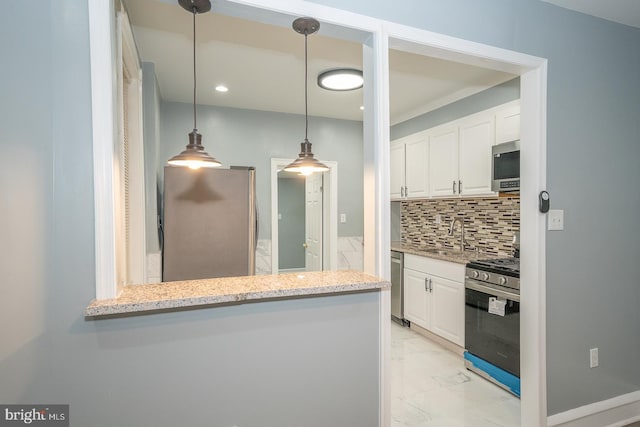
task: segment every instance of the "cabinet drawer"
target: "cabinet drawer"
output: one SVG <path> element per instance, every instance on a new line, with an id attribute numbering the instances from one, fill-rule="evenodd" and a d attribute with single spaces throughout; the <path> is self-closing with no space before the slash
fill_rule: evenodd
<path id="1" fill-rule="evenodd" d="M 410 269 L 432 275 L 441 277 L 458 282 L 464 282 L 465 265 L 422 256 L 419 256 L 411 254 L 404 254 L 404 267 Z"/>

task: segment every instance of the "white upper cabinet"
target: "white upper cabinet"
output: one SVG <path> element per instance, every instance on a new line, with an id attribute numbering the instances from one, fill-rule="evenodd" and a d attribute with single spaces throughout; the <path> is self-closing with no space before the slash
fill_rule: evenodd
<path id="1" fill-rule="evenodd" d="M 518 100 L 505 105 L 496 112 L 496 130 L 495 143 L 498 144 L 511 141 L 518 140 L 520 139 L 520 105 Z"/>
<path id="2" fill-rule="evenodd" d="M 462 122 L 459 128 L 459 169 L 458 194 L 462 196 L 492 194 L 491 187 L 491 148 L 494 144 L 495 138 L 495 124 L 494 115 L 475 116 Z"/>
<path id="3" fill-rule="evenodd" d="M 485 195 L 496 195 L 491 190 L 492 173 L 491 168 L 492 145 L 520 139 L 520 112 L 519 99 L 472 115 L 395 140 L 391 143 L 390 164 L 391 173 L 390 182 L 392 199 L 439 197 L 461 197 Z"/>
<path id="4" fill-rule="evenodd" d="M 425 137 L 405 142 L 405 184 L 406 182 L 405 196 L 411 198 L 426 197 L 429 195 L 428 166 L 428 139 Z"/>
<path id="5" fill-rule="evenodd" d="M 428 180 L 428 139 L 424 133 L 417 133 L 391 142 L 390 155 L 390 171 L 391 175 L 390 179 L 391 195 L 391 199 L 412 198 L 421 198 L 428 197 L 429 193 Z"/>
<path id="6" fill-rule="evenodd" d="M 458 168 L 458 130 L 457 126 L 445 126 L 447 125 L 431 129 L 429 137 L 429 170 L 430 196 L 447 196 L 457 194 Z"/>
<path id="7" fill-rule="evenodd" d="M 390 193 L 391 199 L 398 199 L 404 197 L 405 177 L 405 150 L 404 143 L 400 140 L 392 142 L 390 146 Z"/>
<path id="8" fill-rule="evenodd" d="M 438 197 L 447 196 L 465 196 L 493 194 L 491 190 L 491 149 L 495 139 L 495 119 L 493 114 L 483 112 L 455 122 L 455 125 L 445 125 L 432 129 L 429 139 L 429 165 L 430 195 Z"/>

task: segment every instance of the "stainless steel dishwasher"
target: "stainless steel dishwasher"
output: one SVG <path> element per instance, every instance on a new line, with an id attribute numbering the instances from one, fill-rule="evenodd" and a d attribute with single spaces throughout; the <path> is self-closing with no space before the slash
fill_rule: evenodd
<path id="1" fill-rule="evenodd" d="M 391 251 L 391 315 L 393 320 L 402 325 L 409 325 L 409 321 L 404 319 L 404 294 L 403 271 L 403 252 Z"/>

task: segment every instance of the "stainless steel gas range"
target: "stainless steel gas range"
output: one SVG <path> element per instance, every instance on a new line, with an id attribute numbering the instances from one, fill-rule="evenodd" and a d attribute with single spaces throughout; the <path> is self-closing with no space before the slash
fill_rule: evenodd
<path id="1" fill-rule="evenodd" d="M 520 391 L 520 299 L 519 258 L 503 258 L 497 259 L 475 261 L 467 264 L 465 278 L 465 363 L 466 367 L 518 396 Z"/>

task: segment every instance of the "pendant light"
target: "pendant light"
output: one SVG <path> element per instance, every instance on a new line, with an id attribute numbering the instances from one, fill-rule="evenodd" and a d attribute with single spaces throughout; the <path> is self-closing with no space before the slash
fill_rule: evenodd
<path id="1" fill-rule="evenodd" d="M 308 78 L 307 41 L 309 35 L 317 32 L 320 26 L 319 22 L 313 18 L 303 17 L 295 20 L 292 26 L 295 31 L 305 36 L 305 138 L 301 145 L 301 151 L 298 158 L 283 169 L 288 172 L 296 172 L 302 175 L 309 175 L 315 172 L 323 172 L 329 170 L 327 166 L 315 159 L 311 150 L 312 146 L 308 139 L 308 86 L 307 82 Z"/>
<path id="2" fill-rule="evenodd" d="M 197 131 L 196 112 L 196 18 L 196 14 L 208 12 L 211 8 L 210 0 L 178 0 L 179 4 L 186 10 L 193 14 L 193 116 L 194 126 L 193 130 L 189 135 L 189 143 L 184 151 L 168 160 L 168 164 L 175 166 L 186 166 L 192 169 L 198 169 L 202 167 L 208 167 L 210 168 L 222 166 L 220 162 L 206 152 L 202 144 L 202 135 Z"/>

